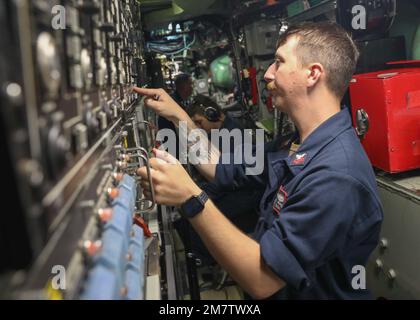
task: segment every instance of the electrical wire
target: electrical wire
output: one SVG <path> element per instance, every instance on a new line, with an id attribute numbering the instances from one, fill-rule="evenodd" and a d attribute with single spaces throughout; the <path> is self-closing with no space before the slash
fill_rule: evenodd
<path id="1" fill-rule="evenodd" d="M 388 27 L 387 28 L 386 32 L 388 32 L 390 30 L 394 23 L 396 15 L 397 15 L 396 8 L 396 0 L 391 0 L 390 2 L 390 6 L 392 6 L 391 13 L 392 17 Z"/>
<path id="2" fill-rule="evenodd" d="M 156 43 L 148 43 L 148 46 L 149 50 L 158 53 L 168 55 L 175 55 L 189 49 L 194 45 L 196 41 L 196 36 L 194 32 L 193 40 L 188 44 L 186 44 L 186 37 L 183 38 L 183 47 L 179 48 L 180 47 L 174 48 L 169 49 L 171 50 L 166 50 L 168 46 L 162 47 L 161 45 L 157 46 L 156 47 Z"/>

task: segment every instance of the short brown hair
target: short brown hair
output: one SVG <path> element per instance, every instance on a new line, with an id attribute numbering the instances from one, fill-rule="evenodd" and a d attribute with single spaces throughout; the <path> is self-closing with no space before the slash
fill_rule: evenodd
<path id="1" fill-rule="evenodd" d="M 296 50 L 298 60 L 302 65 L 306 65 L 315 62 L 321 63 L 326 71 L 326 80 L 328 88 L 340 99 L 344 96 L 356 67 L 357 61 L 359 57 L 359 51 L 351 37 L 342 27 L 335 23 L 327 22 L 306 22 L 293 26 L 280 36 L 277 43 L 277 48 L 285 44 L 290 36 L 296 36 L 298 39 Z"/>

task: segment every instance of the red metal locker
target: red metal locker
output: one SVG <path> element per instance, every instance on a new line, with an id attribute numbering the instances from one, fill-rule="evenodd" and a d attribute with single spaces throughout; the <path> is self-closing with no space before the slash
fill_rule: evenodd
<path id="1" fill-rule="evenodd" d="M 394 69 L 355 75 L 350 83 L 350 94 L 353 120 L 357 130 L 362 137 L 361 141 L 374 167 L 393 173 L 401 172 L 420 168 L 420 61 L 407 61 L 403 63 L 411 67 Z M 367 126 L 366 132 L 360 132 Z M 403 62 L 396 62 L 390 64 L 400 64 Z"/>

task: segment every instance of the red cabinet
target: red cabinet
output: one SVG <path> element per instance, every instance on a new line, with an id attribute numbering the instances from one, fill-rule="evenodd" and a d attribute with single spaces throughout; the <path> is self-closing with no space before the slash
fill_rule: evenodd
<path id="1" fill-rule="evenodd" d="M 420 61 L 404 62 L 412 67 L 407 68 L 399 68 L 356 75 L 352 79 L 350 86 L 350 94 L 353 120 L 357 130 L 362 137 L 361 141 L 373 166 L 391 173 L 395 173 L 420 168 L 420 65 Z"/>

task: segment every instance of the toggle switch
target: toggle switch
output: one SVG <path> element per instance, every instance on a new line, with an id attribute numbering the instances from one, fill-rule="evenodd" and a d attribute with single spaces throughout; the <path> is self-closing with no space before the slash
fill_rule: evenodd
<path id="1" fill-rule="evenodd" d="M 128 101 L 125 99 L 122 100 L 122 105 L 124 111 L 126 109 L 128 105 Z"/>
<path id="2" fill-rule="evenodd" d="M 92 257 L 98 253 L 101 250 L 102 246 L 102 242 L 99 240 L 94 241 L 88 240 L 87 240 L 83 242 L 83 250 L 86 255 L 90 257 Z"/>
<path id="3" fill-rule="evenodd" d="M 129 162 L 131 158 L 129 155 L 122 153 L 118 156 L 118 157 L 120 161 L 127 162 Z"/>
<path id="4" fill-rule="evenodd" d="M 389 280 L 393 281 L 395 280 L 397 275 L 394 269 L 389 269 L 387 275 Z"/>
<path id="5" fill-rule="evenodd" d="M 103 111 L 99 111 L 97 115 L 100 130 L 105 131 L 108 125 L 107 120 L 107 114 Z"/>
<path id="6" fill-rule="evenodd" d="M 116 172 L 112 174 L 112 176 L 114 180 L 115 185 L 118 185 L 122 180 L 123 182 L 124 176 L 124 175 L 125 174 Z"/>
<path id="7" fill-rule="evenodd" d="M 117 188 L 108 188 L 107 190 L 107 194 L 109 198 L 109 199 L 113 200 L 117 198 L 119 194 L 119 189 Z"/>
<path id="8" fill-rule="evenodd" d="M 111 208 L 105 208 L 103 209 L 99 209 L 98 212 L 98 217 L 100 221 L 100 222 L 105 223 L 111 220 L 113 215 L 113 209 Z"/>
<path id="9" fill-rule="evenodd" d="M 379 243 L 379 246 L 381 250 L 384 250 L 388 248 L 389 244 L 388 240 L 386 238 L 382 238 Z"/>
<path id="10" fill-rule="evenodd" d="M 127 162 L 125 161 L 117 161 L 116 164 L 117 168 L 121 170 L 123 170 L 127 168 Z"/>
<path id="11" fill-rule="evenodd" d="M 76 147 L 77 152 L 81 152 L 85 151 L 88 147 L 88 128 L 84 124 L 80 123 L 74 127 L 74 132 Z"/>
<path id="12" fill-rule="evenodd" d="M 381 259 L 376 259 L 375 264 L 376 269 L 378 270 L 382 270 L 383 268 L 383 263 Z"/>

